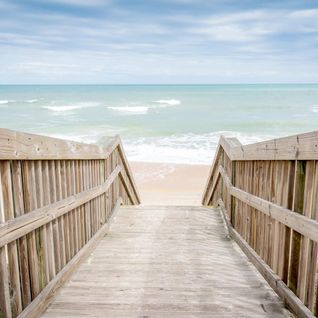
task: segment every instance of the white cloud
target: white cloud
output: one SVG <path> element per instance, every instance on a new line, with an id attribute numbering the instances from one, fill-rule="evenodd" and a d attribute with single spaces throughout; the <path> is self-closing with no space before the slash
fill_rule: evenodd
<path id="1" fill-rule="evenodd" d="M 111 0 L 45 0 L 46 4 L 48 2 L 66 5 L 73 6 L 82 6 L 86 7 L 99 6 L 109 5 L 111 2 Z"/>
<path id="2" fill-rule="evenodd" d="M 269 11 L 261 10 L 252 10 L 250 11 L 246 11 L 227 14 L 223 14 L 211 16 L 207 21 L 206 19 L 206 23 L 211 24 L 223 24 L 237 22 L 255 21 L 259 21 L 261 19 L 268 18 L 270 14 L 270 12 Z"/>
<path id="3" fill-rule="evenodd" d="M 230 24 L 225 25 L 208 26 L 201 28 L 192 29 L 192 32 L 207 35 L 217 40 L 225 41 L 238 42 L 245 42 L 258 40 L 264 36 L 270 33 L 270 31 L 265 29 L 259 28 L 245 28 L 240 25 Z"/>
<path id="4" fill-rule="evenodd" d="M 292 11 L 289 15 L 289 17 L 296 18 L 317 18 L 318 20 L 318 9 L 307 9 L 305 10 L 300 10 Z"/>

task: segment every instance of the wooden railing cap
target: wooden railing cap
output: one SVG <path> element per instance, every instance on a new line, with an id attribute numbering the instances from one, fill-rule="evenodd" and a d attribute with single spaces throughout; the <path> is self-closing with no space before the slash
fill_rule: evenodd
<path id="1" fill-rule="evenodd" d="M 105 146 L 101 146 L 94 144 L 86 144 L 73 141 L 59 139 L 50 137 L 14 131 L 8 129 L 0 128 L 0 160 L 40 160 L 85 159 L 101 159 L 107 157 L 115 145 L 115 147 L 120 141 L 120 137 L 118 136 L 109 137 Z"/>

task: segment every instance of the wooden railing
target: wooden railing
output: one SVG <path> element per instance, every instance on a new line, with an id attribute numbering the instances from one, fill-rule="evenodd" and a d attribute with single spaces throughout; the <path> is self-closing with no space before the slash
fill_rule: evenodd
<path id="1" fill-rule="evenodd" d="M 317 254 L 318 248 L 318 131 L 244 146 L 235 138 L 227 138 L 221 137 L 210 173 L 202 201 L 203 205 L 220 206 L 229 229 L 230 234 L 236 241 L 273 288 L 282 298 L 288 307 L 300 317 L 313 317 L 317 314 L 318 296 Z"/>
<path id="2" fill-rule="evenodd" d="M 139 204 L 139 197 L 119 137 L 109 138 L 107 146 L 101 147 L 60 140 L 41 136 L 26 134 L 0 129 L 0 317 L 34 317 L 41 313 L 54 292 L 66 279 L 84 257 L 88 255 L 97 243 L 106 233 L 109 219 L 116 208 L 121 204 L 130 205 Z"/>

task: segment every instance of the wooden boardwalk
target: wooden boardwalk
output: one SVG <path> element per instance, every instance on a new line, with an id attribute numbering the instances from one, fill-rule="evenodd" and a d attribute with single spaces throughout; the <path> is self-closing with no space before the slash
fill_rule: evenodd
<path id="1" fill-rule="evenodd" d="M 292 317 L 281 301 L 235 243 L 229 237 L 222 218 L 218 210 L 200 207 L 131 207 L 120 208 L 113 220 L 110 229 L 94 251 L 80 266 L 67 282 L 55 293 L 53 301 L 44 313 L 42 317 L 78 317 L 82 316 L 99 317 L 232 317 Z"/>

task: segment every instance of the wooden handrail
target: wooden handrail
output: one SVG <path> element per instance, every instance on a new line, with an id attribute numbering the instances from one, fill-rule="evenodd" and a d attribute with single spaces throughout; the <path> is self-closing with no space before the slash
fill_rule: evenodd
<path id="1" fill-rule="evenodd" d="M 86 159 L 90 160 L 95 159 L 102 159 L 108 157 L 113 150 L 117 146 L 120 141 L 118 136 L 108 138 L 107 145 L 103 147 L 91 144 L 85 144 L 77 142 L 38 135 L 19 132 L 0 128 L 0 160 L 56 160 L 77 159 L 82 160 Z"/>
<path id="2" fill-rule="evenodd" d="M 311 317 L 318 312 L 318 261 L 318 132 L 313 132 L 247 145 L 241 145 L 237 139 L 221 137 L 216 151 L 202 199 L 202 205 L 220 205 L 228 216 L 229 224 L 233 228 L 230 232 L 255 265 L 259 268 L 264 277 L 271 280 L 272 286 L 276 280 L 281 287 L 276 290 L 284 299 L 289 307 L 301 317 Z M 270 274 L 269 270 L 276 275 Z"/>
<path id="3" fill-rule="evenodd" d="M 119 136 L 108 138 L 104 146 L 90 145 L 48 137 L 17 132 L 0 128 L 0 317 L 34 317 L 47 305 L 52 293 L 94 245 L 96 240 L 102 238 L 111 217 L 119 203 L 127 205 L 136 205 L 140 203 L 140 197 Z"/>
<path id="4" fill-rule="evenodd" d="M 220 164 L 218 174 L 222 178 L 225 185 L 232 196 L 247 204 L 248 206 L 252 207 L 276 220 L 292 229 L 318 243 L 318 221 L 311 219 L 293 211 L 289 209 L 280 206 L 267 200 L 265 200 L 233 186 L 230 180 L 223 167 Z M 217 183 L 218 179 L 216 181 L 212 188 L 212 195 Z"/>
<path id="5" fill-rule="evenodd" d="M 108 223 L 104 224 L 102 228 L 98 231 L 65 267 L 55 276 L 41 292 L 35 300 L 28 305 L 25 309 L 18 317 L 21 318 L 30 318 L 39 317 L 40 315 L 46 308 L 53 296 L 55 291 L 63 284 L 78 267 L 91 253 L 100 241 L 105 235 L 109 229 L 110 221 Z M 120 197 L 115 204 L 112 215 L 115 215 L 122 202 Z"/>
<path id="6" fill-rule="evenodd" d="M 121 167 L 118 165 L 105 182 L 99 186 L 93 188 L 79 193 L 57 202 L 44 207 L 40 208 L 18 217 L 1 224 L 0 225 L 0 248 L 5 245 L 11 242 L 52 221 L 58 218 L 80 206 L 94 199 L 107 191 L 121 171 Z"/>

